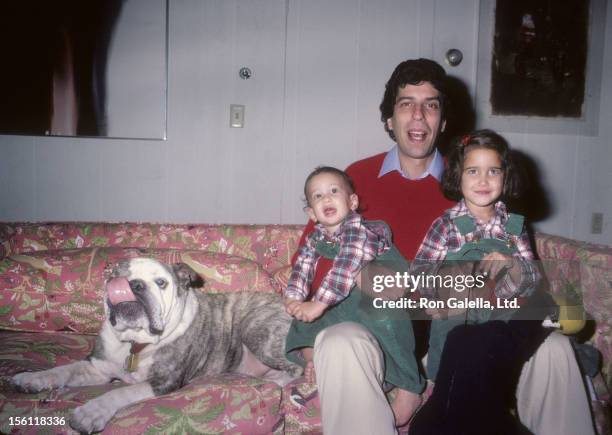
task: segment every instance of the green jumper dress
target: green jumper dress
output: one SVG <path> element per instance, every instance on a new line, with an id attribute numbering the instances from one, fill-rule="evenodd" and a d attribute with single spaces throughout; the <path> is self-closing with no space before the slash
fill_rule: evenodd
<path id="1" fill-rule="evenodd" d="M 478 324 L 495 320 L 508 321 L 517 310 L 509 309 L 469 308 L 466 313 L 439 319 L 433 319 L 431 323 L 429 345 L 427 357 L 427 373 L 429 379 L 435 380 L 438 371 L 442 353 L 447 336 L 452 329 L 461 324 Z M 504 229 L 507 235 L 506 240 L 490 239 L 478 239 L 465 243 L 459 251 L 447 254 L 444 262 L 457 261 L 466 261 L 477 262 L 485 255 L 492 252 L 498 252 L 511 256 L 517 252 L 516 246 L 511 240 L 511 236 L 520 236 L 523 227 L 524 217 L 520 215 L 509 213 Z M 452 220 L 462 235 L 466 236 L 475 231 L 476 227 L 469 215 L 463 215 Z"/>
<path id="2" fill-rule="evenodd" d="M 339 303 L 327 309 L 321 317 L 313 322 L 307 323 L 293 319 L 286 341 L 286 350 L 288 359 L 303 366 L 304 362 L 299 353 L 299 349 L 305 347 L 314 347 L 315 337 L 324 329 L 343 322 L 354 322 L 363 325 L 375 336 L 384 354 L 385 362 L 384 381 L 397 387 L 419 394 L 425 389 L 425 379 L 421 376 L 414 352 L 415 342 L 411 320 L 408 311 L 396 309 L 392 314 L 386 315 L 386 310 L 373 308 L 372 298 L 355 285 L 347 297 Z M 393 246 L 371 262 L 393 271 L 404 272 L 409 270 L 409 264 L 396 248 Z M 320 255 L 330 259 L 336 258 L 340 247 L 321 241 L 316 244 L 316 250 Z"/>

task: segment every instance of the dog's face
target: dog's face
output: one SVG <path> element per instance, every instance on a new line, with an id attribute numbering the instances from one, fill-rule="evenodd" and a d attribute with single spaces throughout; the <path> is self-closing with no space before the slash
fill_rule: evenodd
<path id="1" fill-rule="evenodd" d="M 122 262 L 114 269 L 106 282 L 105 303 L 107 318 L 121 341 L 133 341 L 141 343 L 157 343 L 172 319 L 173 310 L 181 310 L 188 290 L 193 287 L 201 287 L 203 283 L 202 279 L 188 266 L 182 263 L 169 266 L 150 258 L 134 258 Z"/>

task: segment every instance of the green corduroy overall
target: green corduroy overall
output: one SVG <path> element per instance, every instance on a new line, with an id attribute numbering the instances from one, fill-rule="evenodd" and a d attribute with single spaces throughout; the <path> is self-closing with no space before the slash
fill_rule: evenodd
<path id="1" fill-rule="evenodd" d="M 495 320 L 508 321 L 517 310 L 507 309 L 470 308 L 463 314 L 432 320 L 430 332 L 429 347 L 427 357 L 427 372 L 429 379 L 435 380 L 438 371 L 441 356 L 448 333 L 455 327 L 462 324 L 478 324 Z M 475 238 L 471 241 L 464 244 L 459 251 L 446 254 L 445 263 L 456 261 L 475 262 L 481 260 L 484 255 L 493 252 L 498 252 L 511 256 L 516 252 L 516 245 L 512 240 L 512 236 L 518 237 L 522 232 L 524 217 L 520 215 L 510 213 L 504 228 L 507 236 L 506 240 L 492 239 L 479 239 Z M 467 215 L 463 215 L 452 220 L 464 237 L 476 231 L 476 226 L 471 218 Z M 460 293 L 456 292 L 452 295 L 459 297 Z"/>
<path id="2" fill-rule="evenodd" d="M 346 299 L 326 310 L 322 317 L 310 323 L 302 322 L 294 319 L 288 334 L 286 342 L 286 350 L 289 360 L 304 366 L 304 361 L 299 354 L 299 349 L 305 347 L 313 347 L 317 334 L 327 327 L 344 322 L 356 322 L 366 327 L 376 338 L 379 343 L 384 354 L 385 362 L 385 382 L 406 390 L 419 394 L 424 390 L 425 381 L 420 373 L 414 353 L 415 342 L 411 320 L 408 312 L 404 310 L 394 310 L 393 314 L 387 316 L 384 310 L 374 308 L 372 304 L 372 298 L 355 285 Z M 393 245 L 391 248 L 373 260 L 377 265 L 391 271 L 405 272 L 409 270 L 409 264 Z M 316 249 L 319 254 L 327 258 L 332 259 L 338 255 L 339 247 L 322 241 L 317 243 Z"/>

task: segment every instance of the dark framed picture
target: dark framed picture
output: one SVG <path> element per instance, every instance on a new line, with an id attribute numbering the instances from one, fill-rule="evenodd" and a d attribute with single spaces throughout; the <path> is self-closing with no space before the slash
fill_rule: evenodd
<path id="1" fill-rule="evenodd" d="M 492 113 L 496 115 L 531 115 L 535 116 L 581 118 L 585 94 L 586 62 L 588 50 L 589 0 L 566 0 L 562 2 L 546 0 L 496 0 L 493 52 L 491 64 L 491 97 Z"/>
<path id="2" fill-rule="evenodd" d="M 20 0 L 3 2 L 0 8 L 3 24 L 0 28 L 0 50 L 3 54 L 3 66 L 0 70 L 0 134 L 164 139 L 166 130 L 167 56 L 167 0 Z"/>
<path id="3" fill-rule="evenodd" d="M 477 124 L 509 132 L 515 131 L 536 133 L 597 135 L 598 130 L 603 51 L 607 0 L 570 0 L 559 2 L 548 0 L 481 0 L 480 9 L 477 66 L 476 100 Z"/>

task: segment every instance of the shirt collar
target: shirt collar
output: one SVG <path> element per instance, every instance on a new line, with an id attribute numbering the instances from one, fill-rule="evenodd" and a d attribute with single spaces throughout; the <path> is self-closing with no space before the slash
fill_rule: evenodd
<path id="1" fill-rule="evenodd" d="M 465 215 L 469 215 L 473 219 L 476 224 L 478 221 L 472 214 L 467 207 L 463 198 L 450 210 L 450 218 L 453 219 Z M 508 213 L 505 204 L 501 201 L 497 201 L 495 205 L 495 212 L 492 218 L 489 222 L 497 222 L 500 224 L 504 224 L 508 217 Z"/>
<path id="2" fill-rule="evenodd" d="M 347 228 L 353 227 L 357 227 L 361 224 L 362 220 L 362 216 L 358 213 L 352 210 L 346 217 L 342 223 L 337 231 L 332 235 L 325 230 L 324 226 L 319 223 L 315 224 L 315 228 L 318 232 L 319 238 L 327 237 L 328 238 L 335 239 L 342 235 Z"/>
<path id="3" fill-rule="evenodd" d="M 399 158 L 399 150 L 396 144 L 386 155 L 378 175 L 379 178 L 393 171 L 398 171 L 404 178 L 411 179 L 402 171 Z M 431 175 L 439 181 L 441 181 L 442 174 L 444 170 L 444 162 L 440 153 L 435 149 L 432 161 L 424 173 L 414 179 L 422 179 L 430 175 Z"/>

